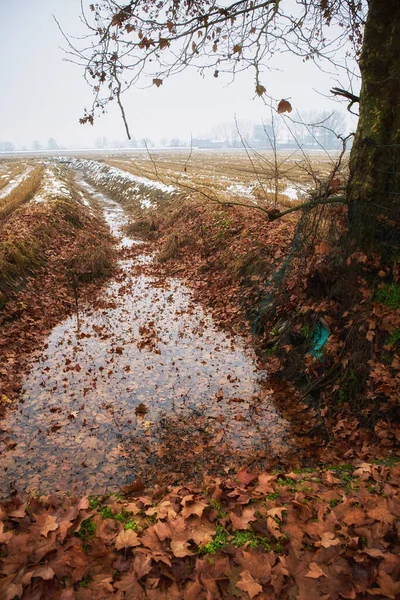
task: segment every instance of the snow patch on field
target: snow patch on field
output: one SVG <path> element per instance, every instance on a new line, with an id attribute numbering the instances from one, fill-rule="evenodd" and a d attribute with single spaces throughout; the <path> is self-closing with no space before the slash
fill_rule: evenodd
<path id="1" fill-rule="evenodd" d="M 288 185 L 284 191 L 281 193 L 287 196 L 290 200 L 298 200 L 301 196 L 303 194 L 307 192 L 308 188 L 307 186 L 302 186 L 298 185 L 294 186 Z"/>
<path id="2" fill-rule="evenodd" d="M 52 198 L 59 198 L 61 197 L 71 199 L 72 197 L 72 193 L 69 187 L 55 171 L 54 168 L 48 167 L 45 170 L 40 191 L 35 197 L 34 202 L 37 204 L 47 201 Z"/>
<path id="3" fill-rule="evenodd" d="M 254 189 L 257 185 L 246 185 L 237 183 L 233 183 L 227 187 L 227 192 L 232 195 L 241 197 L 256 201 L 254 194 Z M 292 185 L 288 184 L 283 190 L 278 190 L 278 194 L 287 196 L 291 201 L 298 200 L 301 195 L 307 192 L 307 187 L 302 186 L 298 185 Z M 268 193 L 275 194 L 275 187 L 266 187 L 265 189 Z"/>
<path id="4" fill-rule="evenodd" d="M 87 178 L 93 185 L 112 193 L 117 193 L 121 200 L 128 199 L 134 197 L 138 199 L 143 209 L 152 208 L 154 192 L 170 195 L 178 191 L 175 186 L 169 185 L 143 177 L 139 177 L 121 169 L 104 164 L 97 161 L 87 159 L 67 158 L 59 158 L 60 162 L 66 162 L 71 167 L 78 170 L 83 171 Z"/>
<path id="5" fill-rule="evenodd" d="M 292 186 L 289 186 L 281 193 L 289 197 L 290 200 L 297 200 L 298 198 L 298 189 Z"/>
<path id="6" fill-rule="evenodd" d="M 241 184 L 234 183 L 236 184 L 232 184 L 227 188 L 227 192 L 233 195 L 251 199 L 253 200 L 255 199 L 253 193 L 253 186 L 251 187 Z"/>
<path id="7" fill-rule="evenodd" d="M 0 193 L 0 199 L 2 199 L 6 197 L 17 187 L 26 179 L 33 168 L 34 167 L 30 166 L 22 173 L 10 180 L 8 183 Z"/>

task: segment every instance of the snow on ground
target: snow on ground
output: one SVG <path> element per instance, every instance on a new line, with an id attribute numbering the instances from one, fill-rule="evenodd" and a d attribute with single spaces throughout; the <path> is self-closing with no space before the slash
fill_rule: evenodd
<path id="1" fill-rule="evenodd" d="M 238 196 L 256 201 L 253 191 L 256 184 L 250 186 L 242 184 L 237 183 L 233 183 L 227 188 L 227 192 L 234 196 Z M 300 196 L 306 192 L 307 188 L 302 186 L 296 185 L 287 185 L 285 189 L 278 191 L 279 195 L 283 195 L 287 196 L 291 200 L 298 200 Z M 271 187 L 267 187 L 266 191 L 272 194 L 275 193 L 275 189 Z"/>
<path id="2" fill-rule="evenodd" d="M 63 197 L 68 199 L 72 198 L 72 193 L 68 185 L 63 180 L 58 173 L 56 173 L 54 168 L 47 166 L 43 175 L 43 178 L 39 193 L 35 197 L 34 201 L 36 204 L 47 201 L 52 198 L 58 198 Z"/>
<path id="3" fill-rule="evenodd" d="M 129 172 L 93 160 L 72 158 L 72 159 L 60 157 L 60 162 L 66 162 L 73 168 L 83 171 L 93 185 L 113 191 L 114 187 L 122 199 L 127 199 L 133 196 L 138 196 L 142 208 L 150 208 L 152 205 L 152 198 L 151 191 L 155 190 L 167 194 L 172 194 L 178 191 L 175 186 L 169 185 L 143 177 L 136 176 Z"/>
<path id="4" fill-rule="evenodd" d="M 234 183 L 227 188 L 227 192 L 233 195 L 251 199 L 255 201 L 255 198 L 253 194 L 253 186 L 250 187 L 242 184 Z"/>
<path id="5" fill-rule="evenodd" d="M 21 184 L 23 180 L 25 180 L 34 167 L 30 166 L 25 170 L 25 171 L 17 176 L 10 180 L 6 186 L 0 191 L 0 200 L 6 197 L 17 187 Z"/>
<path id="6" fill-rule="evenodd" d="M 298 199 L 298 195 L 299 189 L 295 187 L 291 186 L 287 186 L 285 190 L 281 193 L 289 197 L 290 200 L 296 200 Z"/>

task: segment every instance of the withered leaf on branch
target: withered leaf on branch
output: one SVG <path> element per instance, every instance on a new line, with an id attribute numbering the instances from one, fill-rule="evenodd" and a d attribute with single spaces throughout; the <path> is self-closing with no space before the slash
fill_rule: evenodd
<path id="1" fill-rule="evenodd" d="M 278 105 L 277 112 L 280 114 L 287 112 L 292 112 L 292 107 L 290 103 L 286 100 L 282 99 L 279 103 Z"/>
<path id="2" fill-rule="evenodd" d="M 266 94 L 266 88 L 261 84 L 257 84 L 255 89 L 256 93 L 258 96 L 262 96 L 265 92 Z"/>
<path id="3" fill-rule="evenodd" d="M 158 88 L 163 84 L 163 80 L 158 78 L 154 78 L 153 80 L 153 84 L 157 86 Z"/>
<path id="4" fill-rule="evenodd" d="M 122 17 L 120 13 L 114 15 L 112 19 L 111 24 L 112 26 L 116 26 L 121 27 L 122 25 L 122 21 L 123 21 Z"/>
<path id="5" fill-rule="evenodd" d="M 341 182 L 340 178 L 336 177 L 337 178 L 332 178 L 329 184 L 329 188 L 332 193 L 336 193 L 338 190 Z"/>
<path id="6" fill-rule="evenodd" d="M 159 46 L 161 50 L 162 49 L 166 48 L 170 46 L 170 41 L 168 39 L 164 38 L 160 38 L 159 42 Z"/>

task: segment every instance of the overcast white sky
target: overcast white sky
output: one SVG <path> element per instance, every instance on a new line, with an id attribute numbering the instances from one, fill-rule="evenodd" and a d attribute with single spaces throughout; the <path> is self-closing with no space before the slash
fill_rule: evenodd
<path id="1" fill-rule="evenodd" d="M 109 114 L 97 120 L 94 126 L 78 124 L 84 107 L 91 105 L 91 91 L 84 82 L 81 67 L 63 61 L 63 40 L 51 14 L 55 14 L 66 32 L 80 33 L 80 0 L 0 0 L 1 11 L 0 32 L 0 79 L 1 83 L 0 106 L 0 141 L 11 141 L 17 146 L 31 147 L 33 141 L 38 140 L 44 147 L 51 136 L 59 143 L 68 147 L 81 146 L 91 147 L 97 138 L 104 136 L 111 140 L 126 138 L 117 106 L 110 106 Z M 225 87 L 222 78 L 215 79 L 210 72 L 204 80 L 196 71 L 189 71 L 164 82 L 162 87 L 143 90 L 133 90 L 125 100 L 125 106 L 132 134 L 138 140 L 147 137 L 157 140 L 175 137 L 190 139 L 191 133 L 195 137 L 205 134 L 222 122 L 233 121 L 235 113 L 238 119 L 257 121 L 268 120 L 268 112 L 259 99 L 254 99 L 253 73 L 239 74 L 232 85 Z M 273 97 L 290 98 L 294 108 L 300 111 L 339 109 L 338 104 L 319 95 L 317 91 L 328 94 L 333 81 L 313 65 L 283 54 L 274 64 L 281 70 L 266 73 L 262 80 L 268 91 Z"/>

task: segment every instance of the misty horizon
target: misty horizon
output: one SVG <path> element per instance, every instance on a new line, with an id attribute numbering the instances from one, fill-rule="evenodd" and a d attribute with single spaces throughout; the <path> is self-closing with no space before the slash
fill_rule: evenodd
<path id="1" fill-rule="evenodd" d="M 22 12 L 12 3 L 4 4 L 0 43 L 3 56 L 14 56 L 12 61 L 3 61 L 0 70 L 5 92 L 0 100 L 0 142 L 10 144 L 17 150 L 52 150 L 49 140 L 53 138 L 59 149 L 87 148 L 92 149 L 99 147 L 99 139 L 108 139 L 108 147 L 124 147 L 126 137 L 124 128 L 117 105 L 113 105 L 108 113 L 95 120 L 94 126 L 78 124 L 85 106 L 91 105 L 91 91 L 83 79 L 83 68 L 66 61 L 65 42 L 54 18 L 53 13 L 65 32 L 78 36 L 83 33 L 80 21 L 80 1 L 72 0 L 67 4 L 59 0 L 38 0 L 35 4 L 26 6 Z M 247 72 L 239 73 L 230 85 L 228 76 L 216 80 L 212 75 L 202 76 L 194 70 L 189 70 L 165 82 L 163 86 L 131 90 L 125 95 L 124 104 L 132 136 L 138 143 L 147 138 L 156 146 L 168 146 L 173 139 L 190 145 L 190 138 L 222 140 L 216 131 L 231 126 L 236 117 L 240 123 L 255 125 L 270 122 L 270 111 L 254 94 L 253 74 Z M 328 94 L 334 80 L 310 61 L 306 63 L 297 57 L 281 53 L 277 61 L 279 69 L 267 71 L 264 77 L 272 96 L 291 99 L 294 115 L 338 111 L 344 114 L 344 105 L 322 94 Z M 352 127 L 353 120 L 346 115 L 346 130 Z M 245 130 L 243 137 L 250 137 Z M 17 21 L 18 28 L 11 27 Z"/>

